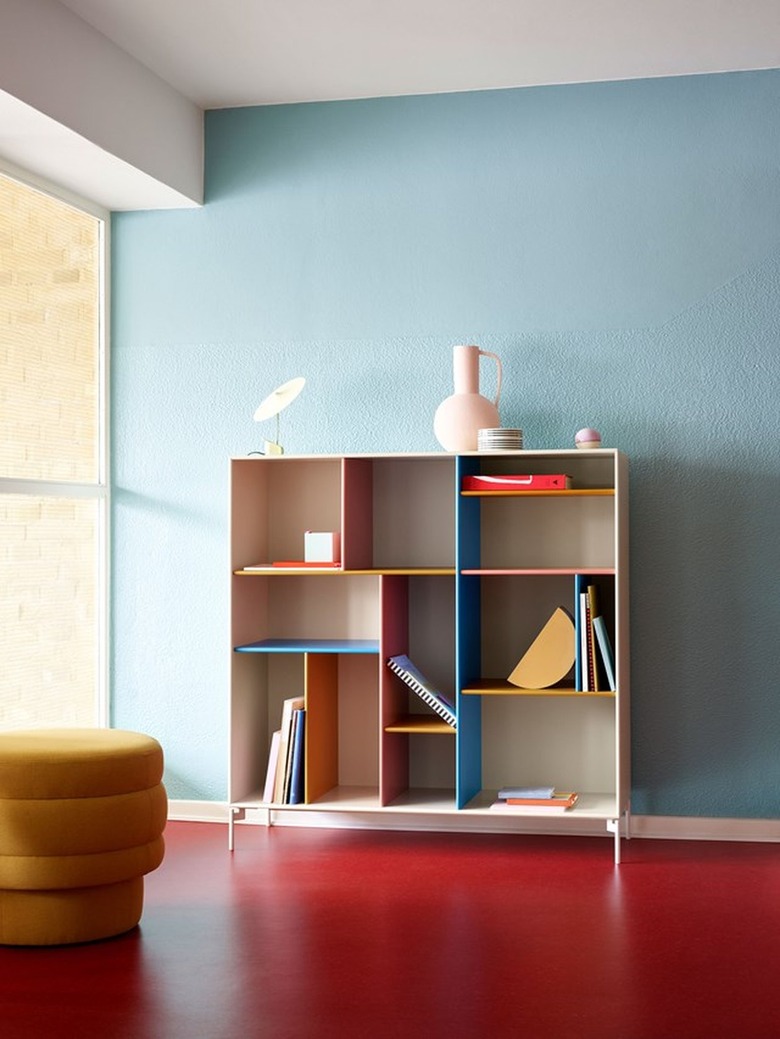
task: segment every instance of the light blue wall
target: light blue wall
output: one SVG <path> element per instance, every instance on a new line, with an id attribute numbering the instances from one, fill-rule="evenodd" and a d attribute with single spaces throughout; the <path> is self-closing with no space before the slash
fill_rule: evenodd
<path id="1" fill-rule="evenodd" d="M 431 426 L 435 406 L 451 391 L 451 345 L 475 341 L 504 360 L 503 424 L 522 426 L 529 448 L 570 447 L 577 428 L 592 424 L 631 457 L 634 811 L 655 814 L 764 817 L 776 815 L 780 801 L 780 525 L 780 71 L 702 77 L 233 110 L 207 116 L 207 203 L 202 210 L 115 215 L 113 222 L 113 687 L 115 724 L 151 731 L 166 744 L 170 796 L 222 800 L 226 797 L 228 633 L 227 458 L 254 450 L 271 430 L 252 422 L 254 407 L 278 382 L 303 373 L 309 385 L 281 421 L 288 452 L 437 450 Z"/>

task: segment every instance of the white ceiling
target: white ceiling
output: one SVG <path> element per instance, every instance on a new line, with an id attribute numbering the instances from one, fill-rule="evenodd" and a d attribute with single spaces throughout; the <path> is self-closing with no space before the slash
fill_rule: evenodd
<path id="1" fill-rule="evenodd" d="M 90 139 L 75 117 L 62 126 L 56 101 L 47 109 L 9 89 L 9 60 L 29 89 L 36 76 L 63 85 L 63 54 L 72 41 L 84 48 L 71 63 L 73 81 L 90 74 L 81 56 L 98 42 L 117 66 L 117 74 L 104 85 L 117 96 L 123 89 L 118 66 L 134 59 L 133 66 L 158 84 L 157 93 L 199 109 L 695 74 L 780 67 L 780 0 L 0 0 L 0 51 L 4 28 L 33 25 L 25 40 L 39 49 L 29 57 L 13 50 L 14 40 L 6 34 L 4 62 L 0 62 L 0 157 L 112 209 L 191 205 L 197 196 L 161 174 L 157 164 L 139 162 L 95 136 Z M 85 112 L 95 102 L 116 105 L 115 136 L 119 136 L 134 99 L 103 99 L 103 84 L 95 83 L 91 94 L 83 93 L 74 111 Z M 158 106 L 142 103 L 147 122 L 147 154 L 162 154 L 150 126 Z M 36 34 L 32 11 L 46 31 Z"/>
<path id="2" fill-rule="evenodd" d="M 65 5 L 202 108 L 438 92 L 768 68 L 780 65 L 780 2 L 776 0 L 61 0 Z"/>

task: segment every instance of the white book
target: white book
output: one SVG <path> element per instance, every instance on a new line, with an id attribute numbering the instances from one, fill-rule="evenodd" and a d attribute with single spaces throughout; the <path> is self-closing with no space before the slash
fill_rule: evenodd
<path id="1" fill-rule="evenodd" d="M 277 730 L 272 734 L 263 799 L 264 803 L 269 803 L 273 802 L 277 766 L 281 737 L 281 730 Z"/>
<path id="2" fill-rule="evenodd" d="M 590 691 L 589 670 L 588 633 L 588 599 L 587 592 L 580 592 L 580 644 L 581 666 L 581 691 L 586 692 Z"/>
<path id="3" fill-rule="evenodd" d="M 598 616 L 593 621 L 593 626 L 595 635 L 597 640 L 607 679 L 609 689 L 613 691 L 617 689 L 615 672 L 614 667 L 614 659 L 611 645 L 605 622 L 603 616 Z"/>

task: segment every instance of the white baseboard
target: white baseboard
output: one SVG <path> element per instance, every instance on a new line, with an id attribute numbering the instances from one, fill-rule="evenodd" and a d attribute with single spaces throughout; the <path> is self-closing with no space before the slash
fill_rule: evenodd
<path id="1" fill-rule="evenodd" d="M 229 809 L 226 803 L 219 802 L 184 800 L 169 800 L 168 809 L 168 821 L 207 822 L 214 822 L 227 824 L 229 820 Z"/>
<path id="2" fill-rule="evenodd" d="M 630 832 L 632 838 L 760 842 L 780 842 L 780 820 L 631 815 Z M 381 826 L 376 826 L 376 815 L 332 812 L 313 813 L 275 812 L 274 824 L 340 828 L 348 827 L 408 830 L 426 830 L 468 832 L 508 832 L 505 826 L 486 826 L 483 820 L 471 826 L 466 819 L 456 820 L 452 815 L 425 817 L 397 816 L 383 818 Z M 228 824 L 229 810 L 227 803 L 202 801 L 170 800 L 168 818 L 173 821 L 207 822 Z M 266 820 L 266 812 L 247 812 L 247 818 L 237 825 L 263 825 Z M 590 833 L 612 837 L 602 825 L 586 826 L 576 832 L 581 834 Z M 546 828 L 538 824 L 522 832 L 544 833 Z"/>
<path id="3" fill-rule="evenodd" d="M 631 836 L 639 838 L 729 841 L 780 842 L 780 820 L 758 819 L 648 816 L 631 815 Z"/>

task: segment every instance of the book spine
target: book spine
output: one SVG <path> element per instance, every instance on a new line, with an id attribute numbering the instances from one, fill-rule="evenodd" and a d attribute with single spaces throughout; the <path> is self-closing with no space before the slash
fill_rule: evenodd
<path id="1" fill-rule="evenodd" d="M 269 755 L 263 799 L 264 803 L 271 803 L 274 799 L 274 791 L 281 735 L 281 730 L 273 731 Z"/>
<path id="2" fill-rule="evenodd" d="M 589 673 L 591 684 L 591 691 L 600 692 L 599 670 L 597 666 L 594 628 L 592 623 L 599 614 L 598 593 L 595 585 L 589 584 L 587 588 L 588 598 L 588 639 Z"/>
<path id="3" fill-rule="evenodd" d="M 580 621 L 579 640 L 580 662 L 580 690 L 584 692 L 591 691 L 590 680 L 590 670 L 588 656 L 588 608 L 587 591 L 582 591 L 579 597 L 579 617 Z"/>
<path id="4" fill-rule="evenodd" d="M 610 640 L 605 621 L 603 617 L 599 616 L 594 621 L 594 629 L 609 689 L 613 691 L 617 690 L 614 662 L 614 657 Z"/>
<path id="5" fill-rule="evenodd" d="M 304 803 L 304 766 L 305 728 L 306 712 L 302 709 L 296 709 L 293 718 L 293 732 L 290 774 L 289 804 L 293 805 Z"/>
<path id="6" fill-rule="evenodd" d="M 584 684 L 582 644 L 582 617 L 581 596 L 585 586 L 585 579 L 583 575 L 579 574 L 574 577 L 574 604 L 575 632 L 575 690 L 584 691 Z"/>

